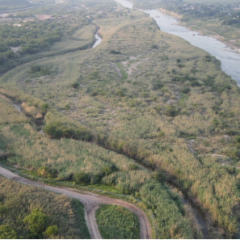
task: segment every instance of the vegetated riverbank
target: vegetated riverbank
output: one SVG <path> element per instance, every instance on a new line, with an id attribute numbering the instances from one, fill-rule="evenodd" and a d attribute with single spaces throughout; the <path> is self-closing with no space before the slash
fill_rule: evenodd
<path id="1" fill-rule="evenodd" d="M 15 94 L 21 93 L 23 97 L 42 99 L 54 110 L 46 116 L 47 124 L 51 127 L 60 127 L 53 122 L 57 119 L 65 126 L 69 126 L 73 121 L 76 126 L 81 122 L 89 130 L 90 134 L 97 143 L 137 158 L 156 166 L 175 178 L 184 191 L 192 193 L 211 214 L 215 221 L 227 228 L 233 226 L 235 219 L 230 210 L 237 204 L 236 198 L 238 193 L 236 189 L 238 171 L 223 165 L 210 156 L 220 149 L 226 151 L 221 153 L 238 158 L 237 132 L 239 107 L 238 102 L 239 97 L 236 84 L 220 70 L 220 63 L 213 57 L 187 43 L 179 38 L 159 31 L 154 21 L 138 11 L 122 10 L 98 22 L 104 35 L 109 37 L 98 48 L 86 50 L 86 54 L 74 53 L 57 58 L 36 62 L 41 67 L 51 64 L 52 76 L 37 75 L 43 82 L 38 81 L 34 75 L 29 74 L 31 63 L 13 70 L 1 78 L 1 85 Z M 74 180 L 82 171 L 88 174 L 83 179 L 88 182 L 99 181 L 103 184 L 116 187 L 119 191 L 137 196 L 147 205 L 156 219 L 157 229 L 157 236 L 176 237 L 192 236 L 192 225 L 182 217 L 184 213 L 183 208 L 177 197 L 171 195 L 170 191 L 161 184 L 161 179 L 156 181 L 156 177 L 144 172 L 140 164 L 136 164 L 130 159 L 102 149 L 95 145 L 62 138 L 69 132 L 60 130 L 63 135 L 51 134 L 52 139 L 48 139 L 33 133 L 31 128 L 25 124 L 19 125 L 11 124 L 2 127 L 1 138 L 3 143 L 11 144 L 11 149 L 16 153 L 15 158 L 9 158 L 9 164 L 18 164 L 23 167 L 31 168 L 45 175 L 51 174 L 55 177 Z M 119 74 L 112 62 L 118 65 L 124 73 L 120 79 Z M 195 142 L 189 151 L 188 142 L 191 138 Z M 175 225 L 176 219 L 184 225 Z M 132 75 L 127 76 L 130 68 Z M 169 230 L 174 226 L 174 231 Z M 222 137 L 229 134 L 227 138 Z"/>
<path id="2" fill-rule="evenodd" d="M 178 19 L 179 21 L 179 25 L 182 26 L 186 27 L 190 30 L 193 31 L 197 31 L 200 35 L 204 36 L 208 36 L 216 39 L 223 43 L 228 47 L 232 49 L 227 51 L 231 51 L 240 54 L 240 48 L 236 45 L 235 45 L 233 41 L 234 39 L 225 40 L 225 37 L 217 34 L 212 34 L 207 28 L 208 25 L 206 23 L 203 28 L 202 26 L 201 28 L 197 27 L 198 26 L 193 24 L 195 23 L 189 23 L 185 21 L 181 21 L 181 19 L 183 16 L 184 15 L 180 15 L 175 12 L 172 12 L 162 8 L 159 8 L 158 10 L 163 13 L 167 15 L 171 16 Z M 196 25 L 199 21 L 199 19 L 197 23 L 196 21 Z"/>

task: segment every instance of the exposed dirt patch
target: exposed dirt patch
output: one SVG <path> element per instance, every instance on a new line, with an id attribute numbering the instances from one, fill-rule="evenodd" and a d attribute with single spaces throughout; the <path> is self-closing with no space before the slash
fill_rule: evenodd
<path id="1" fill-rule="evenodd" d="M 133 63 L 129 62 L 132 61 L 134 61 L 141 57 L 142 56 L 136 56 L 138 57 L 131 56 L 128 61 L 122 62 L 122 63 L 125 68 L 127 68 L 128 80 L 129 78 L 133 73 L 138 71 L 138 69 L 137 69 L 143 61 L 148 61 L 149 59 L 150 58 L 143 59 L 139 61 L 137 61 Z"/>
<path id="2" fill-rule="evenodd" d="M 35 15 L 39 20 L 43 20 L 52 19 L 52 16 L 50 15 Z"/>
<path id="3" fill-rule="evenodd" d="M 21 46 L 17 47 L 11 47 L 11 50 L 15 53 L 19 51 L 21 51 Z"/>
<path id="4" fill-rule="evenodd" d="M 25 22 L 34 21 L 36 19 L 32 18 L 26 18 L 22 21 L 25 23 Z"/>

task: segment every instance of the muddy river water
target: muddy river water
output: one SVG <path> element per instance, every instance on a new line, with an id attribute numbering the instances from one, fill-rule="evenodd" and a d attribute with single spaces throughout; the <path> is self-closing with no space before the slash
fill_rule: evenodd
<path id="1" fill-rule="evenodd" d="M 186 40 L 193 45 L 204 50 L 210 54 L 214 56 L 221 61 L 221 66 L 223 71 L 227 74 L 231 76 L 237 83 L 240 87 L 240 54 L 234 52 L 228 47 L 223 43 L 213 37 L 205 36 L 200 35 L 198 32 L 192 31 L 182 26 L 178 25 L 178 20 L 161 12 L 157 10 L 148 10 L 144 11 L 154 18 L 156 22 L 162 31 L 178 36 Z M 133 4 L 126 0 L 114 0 L 127 8 L 133 8 Z"/>

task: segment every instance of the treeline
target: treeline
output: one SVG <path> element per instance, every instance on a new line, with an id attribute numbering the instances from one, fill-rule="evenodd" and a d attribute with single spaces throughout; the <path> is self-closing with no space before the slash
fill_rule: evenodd
<path id="1" fill-rule="evenodd" d="M 17 27 L 9 25 L 4 25 L 0 26 L 0 61 L 3 62 L 8 59 L 14 58 L 15 56 L 14 52 L 11 49 L 11 47 L 22 47 L 19 50 L 20 54 L 33 54 L 41 51 L 46 50 L 55 42 L 60 41 L 63 35 L 64 28 L 59 24 L 50 22 L 49 20 L 45 22 L 41 23 L 36 22 L 32 23 L 27 23 L 20 27 Z"/>
<path id="2" fill-rule="evenodd" d="M 75 140 L 91 141 L 93 138 L 93 136 L 91 132 L 87 130 L 83 127 L 82 128 L 73 126 L 56 121 L 44 126 L 43 131 L 49 136 L 54 139 L 66 138 L 77 139 Z"/>
<path id="3" fill-rule="evenodd" d="M 240 6 L 237 4 L 233 4 L 214 3 L 210 4 L 205 2 L 206 3 L 187 3 L 183 1 L 175 0 L 151 1 L 147 2 L 142 0 L 135 0 L 134 2 L 136 7 L 146 8 L 147 9 L 156 8 L 160 7 L 179 14 L 184 16 L 180 19 L 183 21 L 188 21 L 192 19 L 213 18 L 218 18 L 222 25 L 234 25 L 238 27 L 240 26 L 240 11 L 234 10 Z"/>

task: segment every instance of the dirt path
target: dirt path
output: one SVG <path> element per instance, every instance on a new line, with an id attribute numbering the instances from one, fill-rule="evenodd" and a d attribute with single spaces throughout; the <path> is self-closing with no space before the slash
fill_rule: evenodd
<path id="1" fill-rule="evenodd" d="M 30 185 L 42 188 L 57 193 L 64 194 L 69 197 L 77 199 L 83 203 L 85 207 L 85 217 L 87 225 L 89 229 L 90 234 L 93 239 L 100 239 L 102 238 L 98 229 L 95 217 L 95 213 L 99 206 L 99 204 L 108 204 L 119 205 L 123 207 L 127 208 L 135 214 L 139 218 L 140 228 L 140 239 L 151 239 L 151 225 L 148 218 L 144 212 L 140 209 L 134 205 L 119 199 L 115 199 L 88 192 L 82 193 L 74 192 L 73 189 L 67 188 L 59 188 L 46 185 L 40 182 L 33 181 L 20 176 L 0 166 L 0 174 L 5 177 L 9 179 L 13 180 L 26 185 Z"/>

